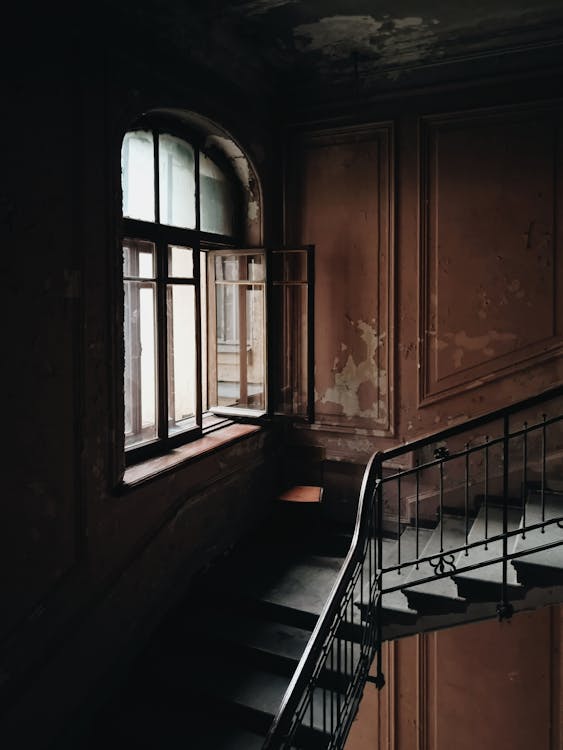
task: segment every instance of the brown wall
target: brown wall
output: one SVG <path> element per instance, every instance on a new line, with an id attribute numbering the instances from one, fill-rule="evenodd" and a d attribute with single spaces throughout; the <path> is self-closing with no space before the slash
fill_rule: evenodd
<path id="1" fill-rule="evenodd" d="M 120 485 L 123 457 L 122 420 L 122 331 L 120 323 L 120 152 L 122 135 L 135 117 L 155 106 L 192 110 L 222 123 L 249 155 L 272 202 L 276 200 L 271 142 L 277 136 L 266 115 L 254 109 L 248 93 L 218 80 L 191 60 L 180 62 L 168 51 L 159 66 L 147 66 L 147 44 L 120 33 L 117 24 L 80 28 L 76 36 L 57 14 L 26 26 L 26 45 L 14 45 L 2 102 L 5 133 L 0 145 L 3 175 L 0 197 L 4 318 L 4 415 L 10 449 L 4 454 L 0 533 L 1 602 L 0 609 L 0 744 L 4 747 L 42 747 L 104 674 L 137 649 L 149 628 L 187 585 L 192 574 L 226 549 L 264 516 L 274 471 L 272 438 L 265 429 L 235 445 L 125 491 Z M 163 39 L 151 40 L 151 53 L 158 57 Z M 266 217 L 265 234 L 273 222 Z"/>
<path id="2" fill-rule="evenodd" d="M 517 615 L 509 622 L 489 621 L 411 637 L 384 644 L 383 660 L 386 684 L 380 693 L 368 683 L 346 745 L 346 750 L 469 750 L 531 750 L 560 750 L 563 746 L 563 660 L 563 607 L 559 605 Z"/>
<path id="3" fill-rule="evenodd" d="M 373 452 L 518 400 L 562 381 L 563 276 L 561 223 L 563 168 L 561 160 L 562 109 L 549 101 L 516 103 L 525 87 L 504 92 L 505 103 L 487 107 L 485 93 L 435 97 L 416 113 L 404 113 L 405 103 L 384 104 L 379 117 L 366 124 L 294 126 L 288 145 L 286 236 L 289 243 L 314 243 L 316 248 L 315 426 L 296 432 L 296 440 L 326 445 L 328 459 L 363 461 Z"/>
<path id="4" fill-rule="evenodd" d="M 6 134 L 0 141 L 3 183 L 0 194 L 3 300 L 6 307 L 4 413 L 8 442 L 0 524 L 2 591 L 0 646 L 0 692 L 11 712 L 0 739 L 15 731 L 20 746 L 41 746 L 116 657 L 141 639 L 149 624 L 195 570 L 232 543 L 262 512 L 273 451 L 264 431 L 233 448 L 120 494 L 122 355 L 119 328 L 119 152 L 122 135 L 134 117 L 154 106 L 193 110 L 221 123 L 248 153 L 262 181 L 265 244 L 280 244 L 282 211 L 279 114 L 256 81 L 257 69 L 245 76 L 228 50 L 203 46 L 199 63 L 182 32 L 176 41 L 134 26 L 144 15 L 121 24 L 117 5 L 113 16 L 66 27 L 61 18 L 37 17 L 15 34 L 1 105 Z M 360 125 L 291 129 L 286 242 L 313 242 L 317 247 L 316 426 L 301 431 L 302 439 L 327 446 L 334 482 L 348 498 L 354 498 L 361 465 L 372 451 L 560 382 L 561 282 L 560 242 L 554 217 L 561 208 L 559 114 L 549 105 L 471 113 L 484 104 L 481 95 L 460 116 L 449 95 L 438 97 L 431 111 L 417 99 L 383 111 L 366 108 Z"/>

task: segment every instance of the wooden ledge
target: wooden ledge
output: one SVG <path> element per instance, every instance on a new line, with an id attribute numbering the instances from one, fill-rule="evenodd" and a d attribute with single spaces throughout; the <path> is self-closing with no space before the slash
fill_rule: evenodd
<path id="1" fill-rule="evenodd" d="M 178 447 L 163 455 L 155 457 L 131 466 L 126 469 L 123 480 L 123 488 L 136 486 L 145 481 L 180 467 L 193 460 L 199 459 L 233 443 L 242 438 L 260 431 L 260 426 L 244 424 L 231 424 L 198 439 Z"/>
<path id="2" fill-rule="evenodd" d="M 320 503 L 322 499 L 323 488 L 319 486 L 301 485 L 296 485 L 288 489 L 278 496 L 278 500 L 287 502 L 298 503 Z"/>

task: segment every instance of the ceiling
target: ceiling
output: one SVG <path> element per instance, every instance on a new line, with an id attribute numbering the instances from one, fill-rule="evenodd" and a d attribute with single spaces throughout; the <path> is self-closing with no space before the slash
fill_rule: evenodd
<path id="1" fill-rule="evenodd" d="M 474 0 L 470 3 L 447 0 L 247 0 L 138 0 L 128 6 L 128 15 L 178 51 L 204 62 L 211 57 L 222 60 L 221 69 L 235 82 L 287 95 L 289 101 L 325 101 L 457 76 L 551 63 L 563 56 L 563 0 Z"/>

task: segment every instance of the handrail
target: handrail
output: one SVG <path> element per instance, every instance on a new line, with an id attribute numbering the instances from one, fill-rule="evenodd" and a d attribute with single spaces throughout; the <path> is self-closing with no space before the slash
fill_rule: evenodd
<path id="1" fill-rule="evenodd" d="M 472 430 L 483 425 L 503 419 L 505 427 L 505 441 L 509 416 L 538 404 L 563 396 L 563 384 L 529 398 L 415 440 L 384 452 L 376 451 L 369 460 L 362 481 L 353 536 L 347 556 L 325 604 L 267 735 L 262 750 L 279 750 L 290 746 L 285 743 L 304 695 L 313 683 L 319 659 L 323 654 L 325 643 L 334 633 L 334 625 L 342 614 L 342 603 L 347 595 L 349 586 L 356 574 L 358 564 L 364 565 L 371 529 L 377 542 L 377 569 L 373 571 L 377 586 L 381 587 L 381 534 L 382 506 L 380 498 L 375 510 L 375 499 L 382 489 L 382 467 L 384 462 L 426 446 Z M 381 607 L 380 591 L 376 596 L 377 610 Z M 378 635 L 377 652 L 380 656 L 380 639 Z M 375 529 L 369 525 L 376 519 Z M 382 627 L 379 621 L 375 627 Z M 504 537 L 508 536 L 505 528 Z"/>
<path id="2" fill-rule="evenodd" d="M 271 726 L 262 750 L 273 750 L 277 745 L 273 742 L 276 737 L 284 739 L 304 690 L 313 676 L 317 660 L 321 653 L 333 620 L 339 611 L 341 600 L 352 575 L 355 564 L 360 561 L 361 548 L 359 542 L 367 539 L 367 523 L 362 521 L 366 518 L 369 507 L 368 499 L 372 485 L 374 493 L 376 486 L 376 472 L 380 463 L 381 453 L 376 452 L 371 457 L 364 472 L 355 526 L 350 548 L 329 596 L 322 611 L 282 701 L 280 708 Z"/>

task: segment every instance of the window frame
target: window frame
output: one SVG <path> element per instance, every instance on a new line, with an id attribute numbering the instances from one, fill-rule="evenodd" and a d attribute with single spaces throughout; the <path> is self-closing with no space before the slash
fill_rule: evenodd
<path id="1" fill-rule="evenodd" d="M 308 245 L 286 248 L 251 247 L 245 241 L 244 188 L 228 159 L 217 150 L 205 148 L 205 136 L 185 125 L 159 115 L 139 118 L 122 134 L 121 145 L 127 133 L 139 130 L 150 131 L 153 138 L 154 222 L 123 216 L 123 197 L 120 191 L 120 290 L 124 292 L 123 248 L 126 239 L 153 243 L 155 255 L 155 320 L 157 361 L 156 436 L 136 445 L 125 446 L 125 410 L 121 408 L 121 457 L 126 468 L 160 456 L 173 449 L 190 443 L 233 422 L 263 423 L 275 417 L 284 417 L 296 422 L 314 422 L 314 246 Z M 210 391 L 209 354 L 211 343 L 216 337 L 217 322 L 214 317 L 214 294 L 210 294 L 210 278 L 208 267 L 213 251 L 226 251 L 234 253 L 263 254 L 265 261 L 264 304 L 264 410 L 223 406 L 203 410 L 202 397 Z M 274 340 L 285 323 L 280 310 L 275 309 L 273 291 L 279 280 L 274 280 L 272 259 L 275 252 L 307 251 L 307 280 L 295 284 L 307 286 L 307 309 L 306 318 L 307 354 L 306 412 L 297 414 L 280 411 L 280 393 L 281 376 L 276 370 Z M 169 434 L 167 288 L 176 283 L 190 283 L 195 293 L 196 410 L 195 426 L 176 434 Z M 190 229 L 160 223 L 159 158 L 159 135 L 170 135 L 185 141 L 194 151 L 195 226 Z M 233 188 L 233 234 L 227 235 L 201 231 L 201 188 L 200 157 L 202 153 L 215 162 Z M 188 282 L 168 274 L 168 247 L 176 246 L 191 248 L 193 255 L 193 278 Z M 125 370 L 124 349 L 122 349 L 121 396 L 123 407 L 125 403 L 123 386 Z M 122 337 L 124 333 L 124 316 L 119 327 Z M 209 334 L 210 325 L 214 327 L 213 336 Z M 207 294 L 203 305 L 202 294 Z"/>
<path id="2" fill-rule="evenodd" d="M 123 200 L 121 204 L 121 221 L 120 242 L 121 254 L 127 240 L 153 243 L 155 251 L 155 322 L 157 361 L 155 419 L 156 417 L 156 436 L 140 444 L 127 447 L 125 443 L 124 421 L 121 427 L 124 437 L 124 462 L 127 467 L 199 438 L 204 434 L 202 403 L 203 378 L 202 357 L 202 323 L 202 310 L 201 295 L 202 291 L 200 261 L 202 254 L 212 250 L 229 249 L 235 250 L 241 246 L 243 221 L 242 202 L 242 188 L 230 165 L 216 153 L 205 149 L 202 137 L 188 128 L 164 121 L 142 118 L 136 122 L 123 133 L 121 145 L 127 133 L 142 130 L 152 132 L 153 141 L 154 222 L 123 216 Z M 195 294 L 196 407 L 195 426 L 174 435 L 169 435 L 168 335 L 167 290 L 171 284 L 181 284 L 193 286 Z M 192 230 L 160 223 L 159 159 L 159 135 L 169 135 L 183 140 L 194 149 L 195 226 Z M 201 152 L 216 163 L 233 187 L 233 235 L 201 231 L 200 190 L 200 156 Z M 168 249 L 171 245 L 193 249 L 193 276 L 191 280 L 179 279 L 169 275 L 168 262 Z M 125 277 L 121 261 L 121 287 L 124 292 Z M 123 375 L 126 369 L 123 361 Z M 210 430 L 216 425 L 214 420 Z"/>

